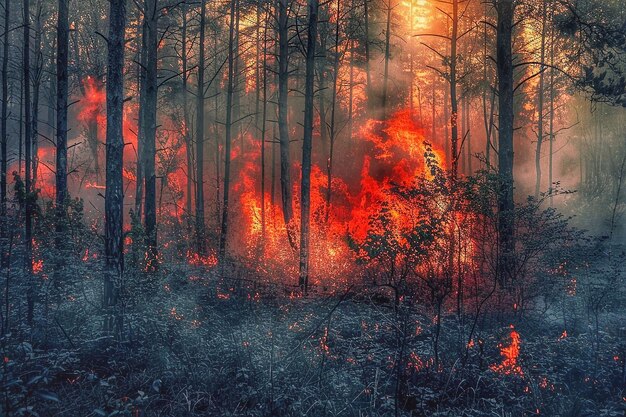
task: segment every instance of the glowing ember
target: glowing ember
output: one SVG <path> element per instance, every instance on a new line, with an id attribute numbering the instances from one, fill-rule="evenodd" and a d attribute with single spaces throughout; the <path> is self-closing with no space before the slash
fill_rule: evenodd
<path id="1" fill-rule="evenodd" d="M 511 325 L 510 337 L 511 341 L 510 345 L 506 346 L 502 344 L 499 344 L 500 352 L 503 358 L 502 364 L 496 365 L 491 365 L 490 367 L 493 371 L 507 375 L 515 375 L 523 376 L 524 374 L 521 367 L 518 363 L 518 359 L 520 351 L 521 339 L 519 333 L 515 331 L 513 325 Z"/>
<path id="2" fill-rule="evenodd" d="M 210 268 L 217 266 L 218 261 L 217 257 L 214 253 L 204 256 L 190 250 L 188 250 L 186 256 L 187 261 L 189 265 L 196 266 L 202 266 Z"/>
<path id="3" fill-rule="evenodd" d="M 39 259 L 40 260 L 33 260 L 32 263 L 32 267 L 33 273 L 37 275 L 41 273 L 43 271 L 43 267 L 44 265 L 43 260 Z"/>

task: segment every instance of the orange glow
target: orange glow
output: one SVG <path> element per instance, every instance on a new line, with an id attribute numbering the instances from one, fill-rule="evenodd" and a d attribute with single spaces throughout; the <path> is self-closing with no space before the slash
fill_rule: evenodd
<path id="1" fill-rule="evenodd" d="M 519 333 L 514 328 L 512 324 L 510 335 L 511 343 L 507 346 L 499 343 L 500 352 L 503 359 L 502 363 L 498 365 L 491 365 L 490 367 L 493 371 L 507 375 L 516 375 L 523 376 L 524 374 L 521 367 L 518 363 L 518 359 L 520 352 L 521 338 Z"/>
<path id="2" fill-rule="evenodd" d="M 393 217 L 398 227 L 410 227 L 411 220 L 398 198 L 389 191 L 395 185 L 411 185 L 418 176 L 429 175 L 423 155 L 430 147 L 425 141 L 424 133 L 409 110 L 401 110 L 385 121 L 369 120 L 358 133 L 360 144 L 372 148 L 371 156 L 364 156 L 356 180 L 349 180 L 333 175 L 331 208 L 327 204 L 327 171 L 315 163 L 312 167 L 311 178 L 311 284 L 323 286 L 328 289 L 341 288 L 349 277 L 355 274 L 355 255 L 348 245 L 346 238 L 348 234 L 357 241 L 363 240 L 367 234 L 370 217 L 378 211 L 384 202 L 394 207 Z M 280 276 L 296 276 L 298 267 L 297 254 L 287 242 L 287 234 L 280 203 L 271 204 L 270 187 L 266 186 L 265 207 L 263 207 L 260 191 L 260 141 L 249 134 L 244 136 L 246 153 L 242 154 L 239 141 L 234 142 L 233 153 L 233 164 L 240 164 L 241 169 L 232 188 L 237 211 L 233 212 L 235 229 L 230 239 L 230 247 L 243 259 L 244 265 L 270 280 Z M 294 207 L 294 228 L 299 227 L 299 200 L 296 196 Z M 437 163 L 444 165 L 443 153 L 437 148 L 433 150 Z M 300 178 L 294 178 L 293 195 L 300 196 Z M 294 172 L 299 172 L 299 166 L 295 165 Z"/>
<path id="3" fill-rule="evenodd" d="M 195 266 L 202 266 L 206 267 L 211 268 L 216 266 L 218 262 L 217 256 L 213 253 L 205 256 L 200 255 L 188 249 L 186 256 L 188 264 Z"/>
<path id="4" fill-rule="evenodd" d="M 32 265 L 33 273 L 37 275 L 39 275 L 43 270 L 43 268 L 44 264 L 42 259 L 37 259 L 39 260 L 34 260 L 32 261 Z"/>
<path id="5" fill-rule="evenodd" d="M 85 92 L 85 96 L 81 99 L 79 104 L 80 108 L 80 112 L 77 116 L 77 120 L 87 123 L 94 122 L 98 123 L 100 125 L 105 125 L 106 119 L 104 110 L 106 101 L 106 93 L 101 82 L 93 77 L 88 76 L 82 81 Z"/>

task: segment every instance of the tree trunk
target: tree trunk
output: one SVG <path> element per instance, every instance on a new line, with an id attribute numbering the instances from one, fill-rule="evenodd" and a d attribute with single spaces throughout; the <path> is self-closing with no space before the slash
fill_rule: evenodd
<path id="1" fill-rule="evenodd" d="M 226 249 L 228 229 L 229 196 L 230 184 L 231 149 L 233 120 L 232 122 L 235 69 L 235 35 L 236 27 L 235 16 L 238 5 L 238 0 L 231 0 L 228 52 L 228 72 L 226 106 L 225 141 L 224 185 L 220 240 L 219 241 L 219 251 L 220 273 L 223 276 L 226 258 Z"/>
<path id="2" fill-rule="evenodd" d="M 365 37 L 364 41 L 365 57 L 366 86 L 366 96 L 368 109 L 371 109 L 372 104 L 371 99 L 372 83 L 371 79 L 370 56 L 369 33 L 369 7 L 368 2 L 371 0 L 363 0 L 364 14 L 364 32 Z"/>
<path id="3" fill-rule="evenodd" d="M 488 30 L 487 11 L 489 6 L 485 3 L 483 37 L 483 88 L 482 95 L 483 117 L 486 141 L 485 150 L 485 160 L 487 170 L 490 170 L 492 166 L 491 159 L 492 143 L 492 135 L 494 123 L 495 97 L 495 90 L 488 79 L 487 72 L 488 53 L 487 48 L 487 42 L 489 38 Z M 487 94 L 488 90 L 491 90 L 491 95 L 490 100 L 487 99 Z M 487 105 L 489 101 L 489 110 Z"/>
<path id="4" fill-rule="evenodd" d="M 9 31 L 5 29 L 9 28 L 10 16 L 10 0 L 5 0 L 4 9 L 4 27 L 2 69 L 1 75 L 2 91 L 2 111 L 0 121 L 0 136 L 1 134 L 0 150 L 0 239 L 3 239 L 1 248 L 2 252 L 0 255 L 1 261 L 0 267 L 6 267 L 8 260 L 5 256 L 4 249 L 4 239 L 6 238 L 7 226 L 7 161 L 8 157 L 7 152 L 7 147 L 8 137 L 7 130 L 8 108 L 8 66 L 9 44 Z"/>
<path id="5" fill-rule="evenodd" d="M 158 16 L 160 12 L 157 8 L 157 0 L 144 0 L 144 23 L 146 39 L 145 86 L 145 99 L 142 104 L 146 107 L 142 114 L 144 118 L 142 125 L 143 136 L 145 141 L 143 150 L 144 160 L 143 164 L 145 181 L 144 225 L 145 229 L 147 249 L 146 270 L 154 271 L 158 269 L 156 214 L 156 173 L 155 169 L 156 157 L 157 102 L 158 84 L 157 76 L 158 42 Z"/>
<path id="6" fill-rule="evenodd" d="M 335 141 L 337 136 L 336 121 L 337 93 L 339 77 L 339 69 L 340 57 L 339 44 L 340 24 L 341 0 L 337 0 L 336 26 L 335 31 L 335 44 L 334 42 L 335 55 L 333 65 L 333 77 L 332 96 L 331 113 L 330 136 L 329 151 L 327 163 L 327 181 L 325 218 L 327 224 L 329 220 L 331 205 L 332 187 L 333 162 Z M 325 126 L 319 126 L 323 130 Z"/>
<path id="7" fill-rule="evenodd" d="M 382 102 L 383 120 L 387 115 L 387 97 L 388 93 L 389 73 L 390 50 L 391 30 L 392 0 L 388 0 L 387 11 L 386 27 L 385 36 L 385 45 L 384 68 L 383 81 Z"/>
<path id="8" fill-rule="evenodd" d="M 550 93 L 549 97 L 550 99 L 549 110 L 550 114 L 549 119 L 549 181 L 550 205 L 553 205 L 553 159 L 554 131 L 554 112 L 555 88 L 554 84 L 555 80 L 554 61 L 555 56 L 554 45 L 554 25 L 553 23 L 551 28 L 550 43 Z M 582 163 L 581 165 L 580 164 L 582 170 Z"/>
<path id="9" fill-rule="evenodd" d="M 295 243 L 292 220 L 293 220 L 293 213 L 290 152 L 288 117 L 288 66 L 289 44 L 287 0 L 278 0 L 278 29 L 279 47 L 278 62 L 279 66 L 278 73 L 278 83 L 279 97 L 278 101 L 279 113 L 278 117 L 279 131 L 280 155 L 280 178 L 283 215 L 289 241 L 292 248 L 295 248 Z"/>
<path id="10" fill-rule="evenodd" d="M 146 12 L 145 5 L 141 8 L 137 7 L 138 13 L 137 20 L 142 19 L 142 24 L 137 27 L 137 36 L 142 38 L 138 54 L 138 59 L 139 65 L 137 65 L 138 71 L 139 105 L 138 114 L 137 143 L 135 205 L 135 210 L 134 214 L 137 220 L 141 221 L 144 209 L 143 204 L 144 193 L 145 153 L 144 149 L 146 140 L 145 122 L 146 102 L 146 95 L 147 91 L 146 84 L 146 78 L 148 27 L 145 17 Z"/>
<path id="11" fill-rule="evenodd" d="M 311 198 L 310 194 L 311 180 L 311 163 L 313 128 L 314 92 L 315 52 L 316 47 L 318 10 L 319 0 L 309 0 L 308 4 L 309 12 L 308 34 L 306 54 L 305 95 L 304 123 L 302 161 L 301 196 L 301 225 L 300 248 L 299 284 L 304 294 L 308 292 L 310 237 L 310 224 Z"/>
<path id="12" fill-rule="evenodd" d="M 467 175 L 473 175 L 472 158 L 471 123 L 471 101 L 468 96 L 466 100 L 465 115 L 466 132 L 463 134 L 466 135 L 467 151 Z"/>
<path id="13" fill-rule="evenodd" d="M 513 89 L 512 37 L 514 10 L 514 0 L 499 0 L 497 4 L 497 55 L 498 94 L 499 100 L 498 106 L 499 148 L 498 170 L 500 184 L 498 208 L 498 229 L 501 255 L 499 263 L 499 278 L 501 283 L 505 283 L 513 271 L 514 230 L 513 159 L 514 155 L 513 142 L 514 124 Z"/>
<path id="14" fill-rule="evenodd" d="M 265 243 L 266 231 L 266 210 L 265 193 L 266 171 L 266 152 L 265 148 L 266 142 L 267 118 L 267 106 L 268 102 L 267 93 L 267 56 L 268 38 L 269 14 L 269 10 L 265 18 L 263 33 L 263 50 L 262 73 L 259 75 L 262 76 L 262 99 L 261 144 L 261 222 L 261 256 L 263 256 Z"/>
<path id="15" fill-rule="evenodd" d="M 453 6 L 452 19 L 451 50 L 450 57 L 450 95 L 451 113 L 450 117 L 451 135 L 451 159 L 452 177 L 456 179 L 458 171 L 459 154 L 458 145 L 458 113 L 457 90 L 457 51 L 458 29 L 458 0 L 452 0 L 452 8 Z"/>
<path id="16" fill-rule="evenodd" d="M 540 61 L 541 65 L 540 70 L 538 92 L 538 125 L 537 142 L 535 156 L 536 182 L 535 187 L 535 198 L 539 198 L 542 177 L 541 164 L 541 154 L 544 135 L 544 96 L 545 74 L 545 60 L 546 38 L 546 33 L 547 27 L 546 23 L 547 7 L 546 1 L 544 1 L 542 8 L 542 27 L 540 53 Z"/>
<path id="17" fill-rule="evenodd" d="M 32 161 L 32 144 L 31 96 L 30 81 L 31 83 L 30 64 L 30 0 L 23 0 L 23 23 L 24 27 L 23 68 L 24 100 L 24 137 L 25 159 L 25 190 L 26 194 L 25 207 L 25 233 L 24 237 L 25 241 L 25 271 L 28 282 L 27 299 L 27 321 L 29 325 L 32 324 L 34 313 L 34 296 L 35 286 L 32 267 L 32 181 L 31 173 Z"/>
<path id="18" fill-rule="evenodd" d="M 69 37 L 69 0 L 59 0 L 58 4 L 57 41 L 56 74 L 57 78 L 56 99 L 56 193 L 55 197 L 57 217 L 56 222 L 56 245 L 60 261 L 56 269 L 60 269 L 63 265 L 65 242 L 64 235 L 66 223 L 66 205 L 68 197 L 67 184 L 67 128 L 68 124 L 67 117 L 68 87 L 68 59 Z M 55 285 L 58 285 L 58 279 L 55 279 Z"/>
<path id="19" fill-rule="evenodd" d="M 204 46 L 205 42 L 206 8 L 206 0 L 201 0 L 199 50 L 198 68 L 196 114 L 196 200 L 196 220 L 195 224 L 196 232 L 196 249 L 198 253 L 202 255 L 206 253 L 204 213 L 204 108 L 204 86 L 205 64 L 205 55 Z"/>
<path id="20" fill-rule="evenodd" d="M 32 155 L 32 190 L 36 192 L 37 188 L 38 167 L 39 163 L 38 156 L 39 128 L 39 109 L 40 91 L 43 67 L 43 59 L 41 51 L 41 44 L 42 26 L 41 19 L 42 7 L 41 0 L 37 0 L 37 9 L 35 31 L 35 38 L 33 54 L 35 58 L 34 66 L 34 72 L 31 76 L 33 85 L 32 102 L 32 132 L 31 130 L 32 137 L 31 141 Z"/>
<path id="21" fill-rule="evenodd" d="M 124 266 L 123 257 L 123 153 L 124 146 L 123 129 L 124 82 L 123 74 L 124 62 L 124 43 L 126 24 L 126 0 L 110 0 L 108 43 L 108 64 L 106 90 L 107 110 L 106 155 L 105 227 L 105 273 L 103 303 L 105 311 L 104 331 L 111 332 L 114 328 L 114 324 L 119 337 L 123 326 L 122 317 L 116 310 L 118 299 L 118 294 L 121 286 Z"/>
<path id="22" fill-rule="evenodd" d="M 188 23 L 187 16 L 187 4 L 182 4 L 182 31 L 181 52 L 182 74 L 182 81 L 183 119 L 184 127 L 183 132 L 185 143 L 185 150 L 187 167 L 186 184 L 186 201 L 185 205 L 186 211 L 186 222 L 188 234 L 190 236 L 193 228 L 192 215 L 193 170 L 193 153 L 191 137 L 189 127 L 190 120 L 188 102 L 188 68 L 187 45 L 187 27 Z"/>
<path id="23" fill-rule="evenodd" d="M 355 65 L 354 56 L 354 40 L 349 40 L 350 44 L 350 62 L 349 85 L 349 99 L 348 124 L 348 139 L 352 141 L 353 135 L 353 127 L 354 105 L 354 69 Z"/>

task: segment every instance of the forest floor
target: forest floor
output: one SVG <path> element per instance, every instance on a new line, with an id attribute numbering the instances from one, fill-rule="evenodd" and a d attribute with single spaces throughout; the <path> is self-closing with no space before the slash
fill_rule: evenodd
<path id="1" fill-rule="evenodd" d="M 626 305 L 616 304 L 599 315 L 598 328 L 583 310 L 581 297 L 573 296 L 564 304 L 522 315 L 491 312 L 479 315 L 471 340 L 467 343 L 474 321 L 469 313 L 461 324 L 453 310 L 442 316 L 436 359 L 434 351 L 437 328 L 431 308 L 406 301 L 398 310 L 375 289 L 362 287 L 339 294 L 313 294 L 304 298 L 280 291 L 256 291 L 217 279 L 203 268 L 180 265 L 135 285 L 141 297 L 128 297 L 125 318 L 126 331 L 123 343 L 100 335 L 101 321 L 97 308 L 97 285 L 75 292 L 87 311 L 64 308 L 54 311 L 56 325 L 38 338 L 56 342 L 36 345 L 24 342 L 4 348 L 14 356 L 4 358 L 5 372 L 9 367 L 23 385 L 14 415 L 65 416 L 455 416 L 626 416 L 626 324 Z M 515 345 L 514 332 L 520 337 Z"/>

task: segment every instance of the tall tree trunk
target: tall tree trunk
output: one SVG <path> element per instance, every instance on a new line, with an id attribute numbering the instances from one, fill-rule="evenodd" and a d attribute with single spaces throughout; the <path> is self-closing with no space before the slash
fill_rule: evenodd
<path id="1" fill-rule="evenodd" d="M 444 84 L 443 112 L 443 116 L 444 120 L 442 122 L 444 129 L 445 150 L 446 154 L 446 159 L 450 165 L 450 168 L 452 168 L 452 163 L 450 143 L 450 122 L 450 109 L 449 105 L 450 101 L 449 98 L 450 92 L 450 88 L 446 88 Z"/>
<path id="2" fill-rule="evenodd" d="M 385 45 L 384 68 L 383 81 L 382 102 L 383 120 L 387 115 L 387 101 L 389 78 L 390 47 L 391 37 L 392 0 L 388 0 L 387 9 L 386 27 L 385 34 Z"/>
<path id="3" fill-rule="evenodd" d="M 106 155 L 105 226 L 105 273 L 103 303 L 105 311 L 104 329 L 108 332 L 114 331 L 114 324 L 120 338 L 123 324 L 122 317 L 116 309 L 118 301 L 118 294 L 121 287 L 124 267 L 123 254 L 123 153 L 124 146 L 123 129 L 124 82 L 123 74 L 124 62 L 124 46 L 126 23 L 126 0 L 110 0 L 108 43 L 108 64 L 106 90 L 107 110 Z"/>
<path id="4" fill-rule="evenodd" d="M 546 21 L 547 17 L 547 2 L 544 0 L 542 8 L 542 27 L 540 53 L 540 68 L 538 92 L 538 123 L 537 142 L 535 154 L 536 184 L 535 182 L 535 198 L 539 198 L 542 177 L 541 164 L 541 154 L 544 135 L 544 97 L 545 75 L 545 64 L 546 36 L 547 26 Z"/>
<path id="5" fill-rule="evenodd" d="M 182 11 L 182 31 L 181 52 L 182 74 L 182 86 L 183 114 L 185 149 L 187 167 L 186 184 L 186 200 L 185 204 L 186 216 L 186 224 L 188 234 L 190 237 L 193 229 L 192 212 L 193 175 L 193 153 L 192 140 L 190 132 L 190 124 L 188 96 L 188 74 L 187 31 L 188 22 L 187 15 L 187 4 L 181 5 Z"/>
<path id="6" fill-rule="evenodd" d="M 466 100 L 465 115 L 466 132 L 463 134 L 466 135 L 467 151 L 467 175 L 473 175 L 472 158 L 471 123 L 471 101 L 468 96 Z"/>
<path id="7" fill-rule="evenodd" d="M 231 149 L 233 121 L 232 120 L 233 106 L 235 67 L 235 44 L 236 40 L 235 37 L 236 25 L 235 16 L 238 5 L 238 0 L 231 0 L 228 52 L 228 74 L 227 87 L 226 110 L 225 136 L 224 177 L 223 204 L 222 209 L 221 230 L 219 244 L 219 252 L 220 272 L 223 276 L 226 258 L 226 251 L 228 228 L 229 200 L 230 181 Z"/>
<path id="8" fill-rule="evenodd" d="M 487 105 L 487 92 L 490 85 L 487 75 L 488 59 L 487 47 L 488 35 L 488 24 L 487 15 L 488 5 L 484 3 L 483 28 L 483 51 L 482 58 L 483 76 L 482 81 L 483 85 L 482 92 L 482 101 L 483 119 L 485 131 L 485 157 L 486 169 L 489 170 L 491 163 L 491 129 L 490 119 L 488 118 Z"/>
<path id="9" fill-rule="evenodd" d="M 141 37 L 141 43 L 138 52 L 138 63 L 137 67 L 138 71 L 139 104 L 138 117 L 137 140 L 136 175 L 135 194 L 135 210 L 134 214 L 137 220 L 141 222 L 144 208 L 143 204 L 144 194 L 145 154 L 146 131 L 145 129 L 146 95 L 147 92 L 146 83 L 147 70 L 146 72 L 147 58 L 148 23 L 145 17 L 146 12 L 145 7 L 137 7 L 137 21 L 141 19 L 142 23 L 137 29 L 137 37 Z"/>
<path id="10" fill-rule="evenodd" d="M 199 50 L 197 87 L 196 100 L 196 178 L 196 220 L 195 224 L 196 240 L 196 249 L 198 254 L 206 254 L 204 211 L 204 126 L 204 86 L 205 64 L 205 52 L 204 48 L 205 44 L 206 8 L 206 0 L 201 0 Z"/>
<path id="11" fill-rule="evenodd" d="M 144 24 L 146 29 L 144 33 L 147 37 L 146 41 L 145 84 L 145 100 L 142 104 L 146 106 L 143 116 L 142 127 L 144 134 L 144 151 L 145 197 L 144 224 L 146 236 L 147 251 L 147 261 L 146 270 L 154 271 L 158 269 L 156 214 L 156 145 L 158 82 L 157 78 L 158 42 L 158 16 L 160 12 L 157 7 L 157 0 L 144 0 Z"/>
<path id="12" fill-rule="evenodd" d="M 458 142 L 458 113 L 457 90 L 457 52 L 458 30 L 458 0 L 452 0 L 452 29 L 451 40 L 450 63 L 450 97 L 451 113 L 450 117 L 451 135 L 451 149 L 452 177 L 457 178 L 459 157 Z"/>
<path id="13" fill-rule="evenodd" d="M 498 95 L 499 99 L 498 108 L 499 151 L 498 168 L 500 185 L 498 207 L 498 224 L 499 242 L 501 255 L 499 262 L 499 278 L 501 283 L 506 283 L 514 269 L 513 265 L 514 237 L 514 205 L 513 162 L 514 154 L 513 143 L 514 123 L 513 92 L 514 88 L 513 81 L 512 37 L 514 10 L 514 0 L 498 0 L 497 7 L 497 55 Z"/>
<path id="14" fill-rule="evenodd" d="M 23 0 L 23 24 L 24 28 L 23 67 L 24 101 L 24 137 L 25 159 L 25 190 L 26 194 L 25 209 L 25 233 L 24 237 L 25 241 L 25 270 L 28 282 L 27 299 L 27 320 L 28 324 L 32 324 L 34 313 L 34 297 L 35 287 L 32 265 L 32 181 L 31 175 L 32 157 L 32 148 L 31 143 L 32 139 L 31 100 L 31 84 L 30 57 L 30 0 Z"/>
<path id="15" fill-rule="evenodd" d="M 296 244 L 293 234 L 293 214 L 290 149 L 288 118 L 288 66 L 289 44 L 287 0 L 278 0 L 278 29 L 279 47 L 278 62 L 279 66 L 278 73 L 278 83 L 279 97 L 278 101 L 279 113 L 278 117 L 279 131 L 280 155 L 280 178 L 283 215 L 289 241 L 293 249 Z"/>
<path id="16" fill-rule="evenodd" d="M 7 161 L 8 157 L 7 150 L 8 137 L 7 130 L 8 108 L 8 72 L 9 42 L 10 6 L 10 0 L 5 0 L 4 9 L 4 26 L 3 47 L 2 70 L 1 74 L 2 92 L 2 111 L 0 121 L 0 181 L 0 239 L 3 239 L 3 245 L 7 230 Z M 0 256 L 1 260 L 0 267 L 6 267 L 8 260 L 4 252 L 4 247 L 2 245 Z"/>
<path id="17" fill-rule="evenodd" d="M 320 120 L 320 137 L 322 145 L 325 148 L 328 141 L 328 128 L 327 117 L 326 96 L 325 92 L 326 88 L 326 66 L 327 60 L 319 60 L 318 65 L 319 89 L 318 97 L 319 109 L 318 109 Z M 320 51 L 326 51 L 326 36 L 320 36 Z"/>
<path id="18" fill-rule="evenodd" d="M 32 101 L 32 116 L 31 120 L 32 124 L 32 137 L 31 141 L 32 155 L 32 187 L 33 191 L 37 190 L 38 169 L 39 161 L 38 157 L 39 127 L 39 109 L 40 91 L 43 67 L 43 59 L 41 49 L 41 44 L 42 26 L 41 19 L 42 7 L 41 0 L 37 0 L 37 9 L 35 29 L 35 36 L 34 49 L 33 53 L 35 60 L 33 67 L 34 71 L 31 76 L 33 86 Z"/>
<path id="19" fill-rule="evenodd" d="M 260 49 L 261 47 L 261 18 L 262 2 L 258 2 L 256 6 L 255 45 L 255 63 L 254 67 L 255 71 L 255 110 L 254 114 L 255 116 L 255 129 L 258 133 L 260 127 L 261 107 L 261 72 L 260 67 L 262 62 Z"/>
<path id="20" fill-rule="evenodd" d="M 554 92 L 555 94 L 554 85 L 554 12 L 553 7 L 550 14 L 550 18 L 553 23 L 550 28 L 550 111 L 550 122 L 548 137 L 549 142 L 550 140 L 549 149 L 548 174 L 548 185 L 550 193 L 550 205 L 554 204 L 554 198 L 552 184 L 553 180 L 552 175 L 554 152 Z M 580 168 L 582 171 L 582 164 L 580 164 Z"/>
<path id="21" fill-rule="evenodd" d="M 268 102 L 267 91 L 267 59 L 268 37 L 269 15 L 269 9 L 265 15 L 263 34 L 263 50 L 262 73 L 259 75 L 262 76 L 262 99 L 261 144 L 261 223 L 261 256 L 263 256 L 264 252 L 266 232 L 266 209 L 265 194 L 266 172 L 266 152 L 265 148 L 266 142 L 267 118 L 267 106 Z"/>
<path id="22" fill-rule="evenodd" d="M 549 181 L 550 205 L 553 205 L 553 148 L 555 136 L 554 131 L 554 114 L 555 110 L 554 106 L 555 94 L 555 87 L 554 85 L 555 81 L 554 60 L 555 56 L 554 45 L 554 25 L 553 23 L 551 28 L 550 45 L 550 90 L 549 100 L 550 98 L 549 109 L 550 114 L 549 121 Z M 552 11 L 552 18 L 554 15 Z M 580 164 L 582 170 L 582 163 L 581 165 Z"/>
<path id="23" fill-rule="evenodd" d="M 354 69 L 355 65 L 354 54 L 354 40 L 349 40 L 350 44 L 350 62 L 349 85 L 349 101 L 348 120 L 348 139 L 352 141 L 353 135 L 353 127 L 354 105 Z"/>
<path id="24" fill-rule="evenodd" d="M 466 138 L 467 130 L 467 122 L 466 115 L 467 101 L 466 97 L 462 93 L 460 101 L 460 110 L 458 120 L 460 119 L 460 125 L 461 125 L 459 138 L 462 138 L 461 143 L 458 149 L 459 156 L 459 166 L 460 171 L 463 175 L 467 173 L 467 163 L 466 154 L 464 151 L 464 145 L 465 147 L 464 139 Z"/>
<path id="25" fill-rule="evenodd" d="M 314 92 L 315 53 L 317 38 L 317 25 L 319 0 L 308 0 L 308 6 L 309 12 L 308 33 L 306 55 L 305 94 L 305 106 L 304 113 L 302 163 L 301 194 L 301 224 L 300 247 L 299 280 L 299 284 L 304 294 L 308 292 L 309 264 L 310 240 L 310 224 L 311 198 L 310 194 L 311 182 L 312 145 L 313 129 Z"/>
<path id="26" fill-rule="evenodd" d="M 59 0 L 58 4 L 57 41 L 56 74 L 57 81 L 56 96 L 56 193 L 55 197 L 57 214 L 56 227 L 56 245 L 62 263 L 65 242 L 64 235 L 66 223 L 66 205 L 68 197 L 67 182 L 67 128 L 68 124 L 67 117 L 68 87 L 68 59 L 69 37 L 69 0 Z M 58 285 L 58 280 L 54 283 Z M 62 267 L 61 263 L 58 267 Z"/>
<path id="27" fill-rule="evenodd" d="M 329 151 L 327 163 L 327 180 L 325 217 L 326 223 L 328 223 L 331 209 L 332 185 L 334 147 L 337 134 L 336 123 L 337 91 L 338 87 L 340 55 L 339 46 L 340 22 L 341 4 L 341 0 L 337 0 L 336 26 L 335 29 L 335 40 L 334 44 L 335 54 L 333 65 L 333 75 L 332 96 L 331 113 L 330 136 Z M 325 126 L 319 127 L 323 130 Z"/>
<path id="28" fill-rule="evenodd" d="M 234 67 L 233 74 L 233 94 L 232 117 L 232 129 L 235 133 L 235 139 L 239 139 L 241 157 L 239 162 L 243 163 L 245 148 L 244 133 L 243 135 L 242 123 L 240 122 L 241 114 L 241 92 L 239 87 L 240 83 L 241 68 L 246 66 L 241 62 L 241 58 L 239 54 L 239 38 L 240 16 L 240 11 L 238 3 L 235 10 L 235 28 L 233 50 Z"/>
<path id="29" fill-rule="evenodd" d="M 372 84 L 371 78 L 370 55 L 369 28 L 369 6 L 368 2 L 371 0 L 363 0 L 364 14 L 364 37 L 365 61 L 366 83 L 366 96 L 368 109 L 371 109 L 372 104 L 371 100 Z"/>

